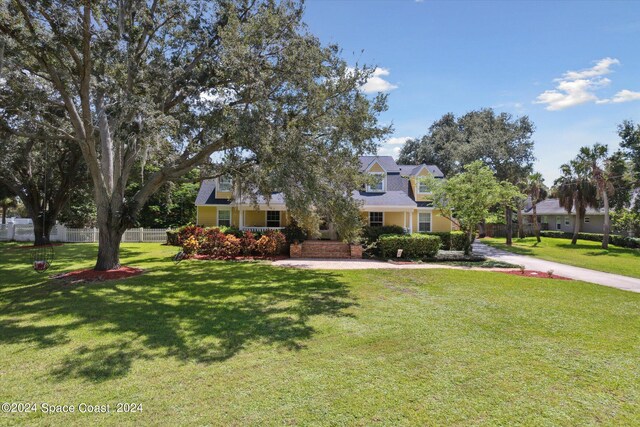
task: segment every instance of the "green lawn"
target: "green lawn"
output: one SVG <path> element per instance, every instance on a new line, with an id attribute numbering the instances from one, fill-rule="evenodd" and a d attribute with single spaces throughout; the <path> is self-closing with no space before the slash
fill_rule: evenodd
<path id="1" fill-rule="evenodd" d="M 548 260 L 585 268 L 633 277 L 640 278 L 640 250 L 626 248 L 610 245 L 608 250 L 602 249 L 601 243 L 590 241 L 578 240 L 577 245 L 571 245 L 571 239 L 543 238 L 541 243 L 537 243 L 534 237 L 522 239 L 514 239 L 512 247 L 506 246 L 504 238 L 483 238 L 482 242 L 517 254 L 528 255 Z"/>
<path id="2" fill-rule="evenodd" d="M 176 250 L 153 244 L 124 244 L 123 261 L 148 270 L 142 277 L 104 283 L 64 285 L 29 270 L 27 251 L 15 249 L 13 244 L 0 244 L 0 402 L 46 402 L 50 404 L 110 404 L 113 411 L 116 402 L 142 403 L 142 414 L 0 414 L 0 424 L 57 425 L 388 425 L 640 425 L 640 294 L 578 282 L 527 278 L 491 272 L 448 270 L 370 270 L 333 272 L 278 269 L 265 264 L 200 261 L 186 261 L 176 266 L 168 259 Z M 93 245 L 70 244 L 57 249 L 56 272 L 91 266 L 96 249 Z"/>

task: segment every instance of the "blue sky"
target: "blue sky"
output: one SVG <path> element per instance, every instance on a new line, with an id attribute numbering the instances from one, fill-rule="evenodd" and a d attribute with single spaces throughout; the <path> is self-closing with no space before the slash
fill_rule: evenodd
<path id="1" fill-rule="evenodd" d="M 618 144 L 616 127 L 624 119 L 640 120 L 640 1 L 573 2 L 569 1 L 458 1 L 374 0 L 307 0 L 305 20 L 311 31 L 325 43 L 336 43 L 343 48 L 343 57 L 351 64 L 366 64 L 379 67 L 377 75 L 365 88 L 369 91 L 381 90 L 389 94 L 389 109 L 380 119 L 395 126 L 392 139 L 381 146 L 379 154 L 396 154 L 404 138 L 422 136 L 432 122 L 449 111 L 458 115 L 484 107 L 493 107 L 496 111 L 529 116 L 536 125 L 535 140 L 536 169 L 543 173 L 549 185 L 559 175 L 558 166 L 575 156 L 580 146 L 601 142 L 615 148 Z"/>

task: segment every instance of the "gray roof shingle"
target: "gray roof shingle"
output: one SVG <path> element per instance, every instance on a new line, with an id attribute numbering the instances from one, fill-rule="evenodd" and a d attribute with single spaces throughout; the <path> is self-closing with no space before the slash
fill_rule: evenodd
<path id="1" fill-rule="evenodd" d="M 388 206 L 401 207 L 417 207 L 416 202 L 409 197 L 404 191 L 389 191 L 381 193 L 377 193 L 361 191 L 353 191 L 353 199 L 363 202 L 363 207 L 373 207 L 371 206 L 380 207 Z"/>

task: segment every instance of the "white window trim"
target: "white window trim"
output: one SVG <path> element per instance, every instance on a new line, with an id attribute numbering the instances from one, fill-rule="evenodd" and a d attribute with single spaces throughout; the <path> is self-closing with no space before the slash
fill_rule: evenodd
<path id="1" fill-rule="evenodd" d="M 278 212 L 279 216 L 278 225 L 277 227 L 281 227 L 282 225 L 282 212 L 277 210 L 266 210 L 265 213 L 265 226 L 268 227 L 269 227 L 268 222 L 268 212 Z"/>
<path id="2" fill-rule="evenodd" d="M 217 209 L 217 226 L 220 227 L 220 213 L 223 212 L 229 212 L 229 227 L 233 226 L 232 225 L 232 214 L 231 209 Z"/>
<path id="3" fill-rule="evenodd" d="M 431 232 L 433 227 L 433 215 L 431 211 L 427 212 L 423 212 L 425 211 L 421 212 L 418 212 L 417 224 L 418 226 L 418 232 Z M 429 223 L 429 229 L 426 231 L 421 231 L 420 228 L 421 221 L 420 220 L 420 215 L 423 214 L 428 214 L 429 216 L 429 220 L 428 225 Z"/>
<path id="4" fill-rule="evenodd" d="M 584 218 L 584 223 L 590 223 L 590 217 L 586 216 Z"/>
<path id="5" fill-rule="evenodd" d="M 570 226 L 571 222 L 570 221 L 570 217 L 568 216 L 564 216 L 564 218 L 563 222 L 564 226 Z"/>
<path id="6" fill-rule="evenodd" d="M 374 175 L 381 175 L 382 177 L 381 184 L 382 182 L 382 188 L 381 190 L 373 189 L 371 187 L 368 183 L 367 186 L 367 192 L 381 193 L 386 191 L 386 173 L 384 172 L 369 172 L 369 174 Z"/>
<path id="7" fill-rule="evenodd" d="M 385 212 L 383 211 L 369 211 L 368 214 L 368 223 L 371 228 L 371 213 L 382 213 L 382 222 L 381 226 L 384 226 L 385 220 Z"/>
<path id="8" fill-rule="evenodd" d="M 427 192 L 420 191 L 420 184 L 422 183 L 422 179 L 419 178 L 421 177 L 417 177 L 416 182 L 416 190 L 417 194 L 422 195 L 431 194 L 431 191 L 425 191 Z"/>
<path id="9" fill-rule="evenodd" d="M 231 192 L 233 188 L 233 181 L 234 180 L 230 179 L 230 188 L 227 190 L 223 190 L 221 187 L 222 184 L 221 181 L 222 176 L 218 178 L 218 183 L 217 187 L 219 192 Z"/>

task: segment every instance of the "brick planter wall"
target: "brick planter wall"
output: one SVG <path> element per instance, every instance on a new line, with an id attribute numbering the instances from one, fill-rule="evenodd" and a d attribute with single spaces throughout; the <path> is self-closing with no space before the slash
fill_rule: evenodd
<path id="1" fill-rule="evenodd" d="M 290 257 L 293 258 L 301 258 L 302 256 L 302 245 L 298 244 L 291 244 L 290 247 Z"/>
<path id="2" fill-rule="evenodd" d="M 362 258 L 362 247 L 359 245 L 350 245 L 346 243 L 334 241 L 314 240 L 308 240 L 299 245 L 292 244 L 290 247 L 290 254 L 291 258 L 338 258 L 342 259 L 357 258 Z"/>
<path id="3" fill-rule="evenodd" d="M 361 259 L 363 254 L 363 249 L 361 245 L 351 244 L 350 247 L 350 254 L 352 259 Z"/>

